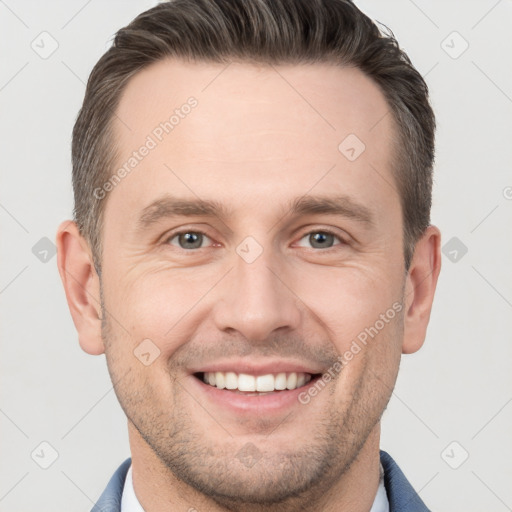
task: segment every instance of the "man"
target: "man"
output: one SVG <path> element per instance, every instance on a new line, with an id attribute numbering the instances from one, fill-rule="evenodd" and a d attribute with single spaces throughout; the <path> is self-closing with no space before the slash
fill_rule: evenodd
<path id="1" fill-rule="evenodd" d="M 148 10 L 117 34 L 114 43 L 93 69 L 73 135 L 74 222 L 63 222 L 58 231 L 58 266 L 81 346 L 89 354 L 104 353 L 119 402 L 127 416 L 131 457 L 119 468 L 93 510 L 98 511 L 374 511 L 428 510 L 389 455 L 379 451 L 380 420 L 395 383 L 401 354 L 415 352 L 423 345 L 440 267 L 440 231 L 430 223 L 435 122 L 424 81 L 391 36 L 382 35 L 372 21 L 347 0 L 175 0 Z"/>

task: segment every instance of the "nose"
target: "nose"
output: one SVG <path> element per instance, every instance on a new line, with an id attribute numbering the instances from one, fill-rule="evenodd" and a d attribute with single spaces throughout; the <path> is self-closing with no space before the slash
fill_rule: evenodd
<path id="1" fill-rule="evenodd" d="M 275 330 L 297 329 L 301 318 L 300 300 L 293 290 L 293 280 L 290 276 L 290 272 L 286 272 L 284 264 L 271 255 L 269 251 L 264 250 L 262 254 L 254 261 L 249 263 L 236 254 L 234 260 L 234 266 L 219 292 L 214 311 L 214 320 L 218 329 L 228 332 L 236 331 L 252 342 L 264 342 Z"/>

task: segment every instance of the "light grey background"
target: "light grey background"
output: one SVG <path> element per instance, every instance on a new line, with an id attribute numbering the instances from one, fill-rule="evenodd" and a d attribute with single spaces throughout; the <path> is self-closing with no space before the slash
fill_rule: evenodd
<path id="1" fill-rule="evenodd" d="M 439 125 L 433 215 L 433 223 L 441 227 L 444 245 L 455 236 L 443 255 L 443 267 L 425 347 L 419 353 L 403 357 L 398 384 L 383 421 L 382 447 L 392 454 L 427 504 L 435 511 L 512 511 L 512 339 L 512 263 L 512 157 L 512 4 L 511 0 L 452 1 L 400 0 L 388 1 L 366 0 L 357 2 L 364 11 L 391 28 L 429 84 Z M 54 242 L 57 223 L 71 216 L 70 143 L 72 127 L 83 98 L 85 83 L 95 62 L 107 48 L 115 31 L 155 3 L 148 0 L 119 1 L 81 0 L 50 2 L 0 0 L 1 65 L 0 70 L 0 113 L 1 166 L 0 209 L 2 263 L 0 267 L 1 333 L 0 427 L 2 442 L 0 482 L 0 511 L 89 511 L 118 465 L 129 455 L 125 419 L 111 386 L 103 356 L 91 357 L 80 350 L 52 253 L 40 240 L 45 237 Z M 52 38 L 59 44 L 55 52 L 44 60 L 30 45 L 42 52 L 51 50 Z M 54 448 L 59 458 L 46 470 L 39 466 L 50 463 Z"/>

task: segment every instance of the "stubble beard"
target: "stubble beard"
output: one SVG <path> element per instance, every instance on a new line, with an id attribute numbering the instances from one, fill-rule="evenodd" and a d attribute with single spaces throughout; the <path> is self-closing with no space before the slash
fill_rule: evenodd
<path id="1" fill-rule="evenodd" d="M 172 403 L 160 403 L 158 395 L 150 382 L 134 372 L 132 367 L 123 369 L 118 366 L 114 347 L 122 347 L 121 329 L 115 329 L 104 308 L 102 300 L 102 336 L 105 344 L 108 367 L 117 397 L 128 419 L 161 462 L 177 479 L 227 510 L 234 511 L 245 510 L 249 512 L 315 510 L 333 487 L 349 469 L 365 444 L 370 434 L 379 421 L 391 395 L 392 387 L 384 396 L 372 390 L 367 372 L 361 371 L 348 407 L 340 409 L 334 407 L 336 378 L 321 393 L 329 393 L 331 406 L 314 423 L 314 429 L 310 429 L 311 442 L 292 451 L 272 451 L 257 439 L 251 444 L 256 447 L 258 460 L 251 466 L 243 462 L 240 453 L 245 447 L 226 432 L 225 442 L 218 443 L 207 440 L 207 429 L 191 418 L 184 403 L 190 396 L 174 378 Z M 266 442 L 290 425 L 285 421 L 269 435 Z M 400 333 L 392 332 L 391 337 Z"/>

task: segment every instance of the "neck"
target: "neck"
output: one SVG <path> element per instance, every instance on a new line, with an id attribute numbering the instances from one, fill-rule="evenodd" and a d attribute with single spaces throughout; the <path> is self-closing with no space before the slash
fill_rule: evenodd
<path id="1" fill-rule="evenodd" d="M 380 424 L 377 423 L 351 465 L 342 475 L 323 482 L 322 488 L 311 489 L 308 493 L 278 505 L 244 504 L 243 509 L 248 512 L 264 512 L 275 511 L 284 512 L 300 510 L 307 510 L 313 512 L 335 512 L 341 510 L 348 512 L 369 512 L 376 495 L 379 483 L 380 454 L 379 456 Z M 176 477 L 162 462 L 129 421 L 129 438 L 132 457 L 132 473 L 134 490 L 138 500 L 146 512 L 166 512 L 170 509 L 183 510 L 207 510 L 211 512 L 229 512 L 239 509 L 239 504 L 233 508 L 221 505 Z"/>

